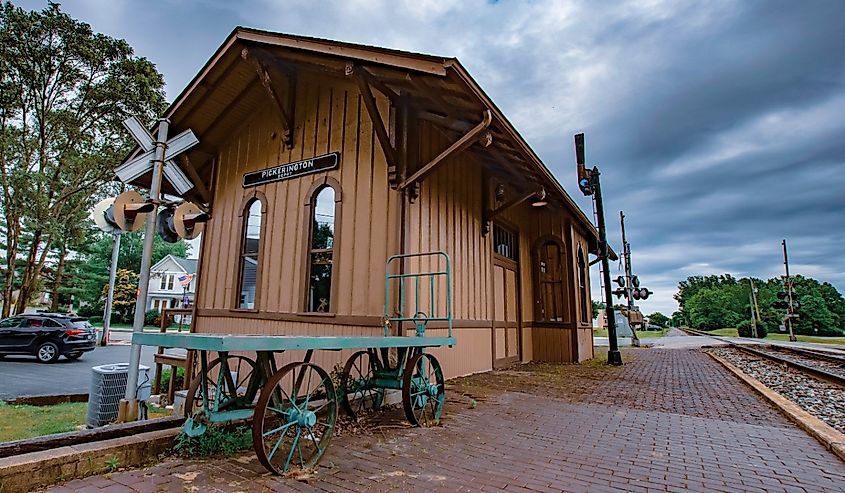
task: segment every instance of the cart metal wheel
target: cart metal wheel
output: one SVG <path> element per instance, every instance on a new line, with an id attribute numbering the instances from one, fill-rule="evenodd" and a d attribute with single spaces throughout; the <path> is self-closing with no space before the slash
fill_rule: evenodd
<path id="1" fill-rule="evenodd" d="M 309 470 L 316 466 L 322 457 L 331 440 L 337 416 L 338 398 L 330 376 L 322 368 L 310 363 L 299 362 L 287 365 L 272 376 L 262 389 L 253 417 L 253 446 L 260 463 L 271 472 L 282 475 L 294 469 Z"/>
<path id="2" fill-rule="evenodd" d="M 405 414 L 410 423 L 417 426 L 431 426 L 439 423 L 445 402 L 445 382 L 440 364 L 433 355 L 425 353 L 418 353 L 409 359 L 404 372 L 402 392 L 402 400 Z"/>
<path id="3" fill-rule="evenodd" d="M 372 384 L 376 373 L 380 366 L 379 360 L 367 351 L 363 350 L 355 353 L 347 360 L 342 377 L 340 398 L 344 409 L 348 415 L 356 419 L 367 409 L 378 410 L 384 401 L 384 389 L 376 387 Z"/>
<path id="4" fill-rule="evenodd" d="M 203 379 L 199 375 L 193 378 L 187 394 L 184 406 L 184 415 L 187 419 L 184 428 L 187 434 L 191 436 L 201 435 L 207 428 L 205 417 L 206 413 L 213 410 L 216 401 L 218 411 L 234 408 L 250 407 L 262 382 L 258 381 L 260 377 L 255 361 L 247 357 L 231 355 L 225 358 L 225 367 L 229 374 L 229 379 L 224 373 L 222 384 L 218 390 L 220 371 L 223 367 L 221 362 L 224 358 L 216 358 L 209 363 L 205 379 L 207 383 L 209 409 L 203 409 L 203 403 L 201 383 Z"/>

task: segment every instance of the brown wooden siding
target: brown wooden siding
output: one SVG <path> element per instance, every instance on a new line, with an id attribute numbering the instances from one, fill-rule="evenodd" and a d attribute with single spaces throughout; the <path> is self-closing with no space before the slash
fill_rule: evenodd
<path id="1" fill-rule="evenodd" d="M 213 218 L 206 228 L 197 298 L 199 312 L 194 330 L 202 332 L 229 333 L 336 335 L 381 335 L 382 327 L 334 323 L 329 316 L 316 316 L 314 323 L 301 320 L 272 320 L 271 314 L 300 314 L 305 308 L 307 245 L 310 226 L 305 206 L 315 183 L 330 177 L 340 183 L 340 205 L 336 225 L 333 274 L 337 278 L 330 309 L 339 321 L 358 317 L 381 318 L 384 293 L 384 264 L 389 255 L 400 253 L 401 196 L 388 186 L 386 160 L 356 86 L 347 79 L 301 74 L 298 80 L 293 149 L 286 148 L 281 141 L 282 128 L 269 104 L 259 108 L 220 145 L 216 163 Z M 406 206 L 405 252 L 446 251 L 453 261 L 454 318 L 478 322 L 475 327 L 456 329 L 457 347 L 434 349 L 448 377 L 482 371 L 492 368 L 492 235 L 482 236 L 482 165 L 466 151 L 447 160 L 421 183 L 419 198 Z M 517 227 L 519 235 L 519 280 L 522 326 L 522 360 L 574 361 L 592 356 L 592 343 L 587 331 L 575 332 L 578 319 L 576 258 L 577 243 L 587 244 L 568 213 L 552 207 L 537 209 L 525 204 L 504 213 L 500 219 Z M 543 235 L 553 235 L 563 243 L 565 299 L 568 318 L 556 327 L 539 327 L 534 322 L 534 242 Z M 237 310 L 238 254 L 242 232 L 238 218 L 246 198 L 260 191 L 266 199 L 259 269 L 261 273 L 254 311 L 248 314 Z M 334 170 L 245 189 L 241 187 L 243 173 L 331 152 L 340 152 L 340 166 Z M 425 163 L 453 141 L 428 123 L 419 126 L 420 162 Z M 352 352 L 319 354 L 314 360 L 329 369 Z M 376 93 L 378 108 L 386 122 L 390 111 L 388 101 Z M 428 262 L 413 261 L 407 267 L 411 270 L 435 267 Z M 445 289 L 441 289 L 437 307 L 445 307 Z M 429 328 L 428 335 L 445 335 L 445 329 Z M 422 292 L 420 302 L 428 304 L 427 289 Z"/>

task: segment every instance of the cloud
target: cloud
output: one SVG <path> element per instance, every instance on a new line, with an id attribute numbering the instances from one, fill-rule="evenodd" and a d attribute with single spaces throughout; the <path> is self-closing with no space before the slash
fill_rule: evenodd
<path id="1" fill-rule="evenodd" d="M 179 93 L 236 24 L 460 58 L 580 204 L 588 213 L 592 206 L 574 187 L 573 133 L 587 131 L 587 159 L 600 167 L 612 244 L 619 251 L 618 210 L 625 209 L 635 271 L 656 295 L 642 304 L 644 311 L 673 311 L 676 283 L 688 275 L 725 272 L 763 277 L 778 275 L 782 266 L 780 239 L 789 238 L 794 271 L 829 281 L 845 292 L 845 213 L 845 57 L 841 54 L 845 43 L 845 3 L 834 1 L 800 2 L 684 1 L 647 0 L 614 4 L 588 1 L 435 1 L 431 0 L 316 2 L 311 0 L 191 1 L 130 2 L 126 0 L 84 0 L 63 4 L 63 9 L 105 33 L 127 39 L 140 54 L 154 61 L 167 78 L 170 98 Z M 43 8 L 44 2 L 24 1 L 24 8 Z M 593 271 L 594 296 L 599 294 L 598 270 Z"/>

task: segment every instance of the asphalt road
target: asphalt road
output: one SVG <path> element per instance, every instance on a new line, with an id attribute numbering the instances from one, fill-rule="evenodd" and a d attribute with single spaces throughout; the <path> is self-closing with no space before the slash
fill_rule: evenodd
<path id="1" fill-rule="evenodd" d="M 128 344 L 130 333 L 111 333 L 110 341 L 115 344 L 105 347 L 98 347 L 93 351 L 86 353 L 78 360 L 72 362 L 62 357 L 53 364 L 39 364 L 33 356 L 7 356 L 0 361 L 0 401 L 22 396 L 32 396 L 88 393 L 91 380 L 91 367 L 99 365 L 128 362 L 131 346 Z M 154 347 L 142 347 L 141 364 L 151 368 L 150 376 L 152 379 Z"/>

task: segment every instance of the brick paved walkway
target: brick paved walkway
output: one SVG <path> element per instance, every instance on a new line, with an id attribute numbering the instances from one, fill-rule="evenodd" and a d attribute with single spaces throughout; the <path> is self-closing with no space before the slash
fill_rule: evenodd
<path id="1" fill-rule="evenodd" d="M 845 464 L 773 410 L 703 353 L 687 350 L 645 349 L 625 351 L 625 367 L 535 365 L 460 379 L 451 392 L 447 418 L 442 427 L 427 429 L 380 429 L 363 436 L 342 436 L 335 439 L 315 477 L 307 483 L 268 476 L 251 454 L 224 460 L 198 461 L 170 460 L 151 468 L 74 481 L 52 491 L 140 492 L 227 491 L 512 491 L 517 492 L 572 491 L 609 492 L 614 491 L 817 492 L 845 492 Z M 471 396 L 479 402 L 475 409 L 467 405 Z"/>

